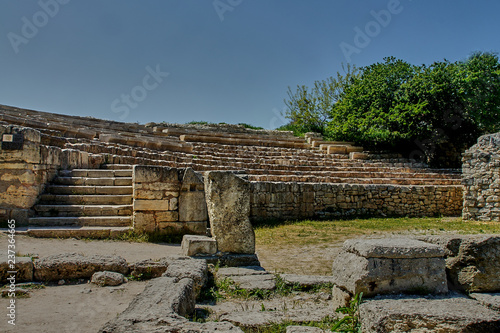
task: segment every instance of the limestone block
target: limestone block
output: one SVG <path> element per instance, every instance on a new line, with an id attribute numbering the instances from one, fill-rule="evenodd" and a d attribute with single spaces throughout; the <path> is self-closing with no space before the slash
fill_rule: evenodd
<path id="1" fill-rule="evenodd" d="M 195 306 L 195 296 L 193 288 L 193 279 L 185 279 L 179 280 L 169 277 L 159 277 L 148 282 L 143 292 L 138 295 L 130 304 L 127 309 L 115 318 L 108 322 L 104 326 L 100 331 L 101 333 L 112 332 L 157 332 L 162 326 L 170 331 L 180 331 L 182 326 L 189 321 L 183 317 L 193 313 Z"/>
<path id="2" fill-rule="evenodd" d="M 128 274 L 128 265 L 124 258 L 117 256 L 101 255 L 85 256 L 75 253 L 67 253 L 63 254 L 48 256 L 35 261 L 34 265 L 35 271 L 34 276 L 37 281 L 53 281 L 62 279 L 89 278 L 96 272 L 101 271 L 109 271 L 118 272 L 124 274 Z"/>
<path id="3" fill-rule="evenodd" d="M 328 145 L 327 148 L 327 153 L 330 154 L 346 154 L 347 152 L 347 146 L 343 145 Z"/>
<path id="4" fill-rule="evenodd" d="M 177 260 L 174 260 L 168 267 L 166 271 L 163 275 L 174 278 L 178 281 L 182 279 L 187 278 L 192 279 L 194 282 L 193 288 L 196 295 L 198 295 L 205 284 L 208 280 L 208 270 L 207 261 L 200 259 L 193 259 L 186 257 L 181 257 Z"/>
<path id="5" fill-rule="evenodd" d="M 115 272 L 107 271 L 100 271 L 102 272 L 97 272 L 93 274 L 91 278 L 91 282 L 100 286 L 116 286 L 121 284 L 125 282 L 125 278 L 123 274 Z"/>
<path id="6" fill-rule="evenodd" d="M 182 255 L 189 256 L 194 256 L 198 254 L 215 254 L 217 251 L 217 244 L 215 239 L 206 236 L 192 235 L 184 235 L 181 245 L 181 251 Z"/>
<path id="7" fill-rule="evenodd" d="M 362 332 L 370 333 L 381 332 L 458 332 L 500 332 L 500 313 L 483 306 L 477 302 L 464 296 L 451 296 L 439 297 L 386 297 L 366 301 L 360 305 L 360 315 L 362 326 Z"/>
<path id="8" fill-rule="evenodd" d="M 16 283 L 19 282 L 26 282 L 33 281 L 33 263 L 31 257 L 15 257 L 15 267 L 11 269 L 7 256 L 3 256 L 0 260 L 0 283 L 8 283 L 7 279 L 12 275 L 7 272 L 12 271 L 16 271 L 15 278 Z"/>
<path id="9" fill-rule="evenodd" d="M 183 235 L 187 234 L 202 235 L 206 235 L 207 231 L 207 224 L 204 220 L 203 222 L 158 222 L 158 230 L 163 233 Z"/>
<path id="10" fill-rule="evenodd" d="M 154 232 L 156 229 L 156 222 L 155 218 L 154 213 L 153 213 L 134 212 L 134 230 L 141 232 Z"/>
<path id="11" fill-rule="evenodd" d="M 177 259 L 174 257 L 166 257 L 158 260 L 146 259 L 129 265 L 130 275 L 137 278 L 146 279 L 154 278 L 159 277 L 165 272 L 171 262 Z"/>
<path id="12" fill-rule="evenodd" d="M 401 293 L 443 293 L 448 292 L 445 269 L 444 251 L 436 245 L 409 239 L 375 239 L 371 240 L 350 240 L 345 242 L 343 250 L 333 262 L 333 278 L 337 287 L 353 295 L 362 292 L 367 298 L 378 294 Z"/>
<path id="13" fill-rule="evenodd" d="M 255 235 L 249 219 L 250 207 L 250 190 L 249 183 L 232 173 L 215 171 L 205 173 L 205 188 L 208 213 L 211 224 L 211 231 L 217 242 L 219 251 L 224 252 L 253 254 L 255 251 Z"/>
<path id="14" fill-rule="evenodd" d="M 166 222 L 177 222 L 179 219 L 178 212 L 174 211 L 162 211 L 160 212 L 156 212 L 155 214 L 157 223 Z"/>
<path id="15" fill-rule="evenodd" d="M 204 191 L 198 189 L 203 188 L 203 180 L 200 174 L 194 172 L 191 168 L 187 168 L 184 174 L 178 203 L 179 207 L 179 220 L 184 222 L 195 221 L 204 221 L 208 220 L 207 205 Z"/>
<path id="16" fill-rule="evenodd" d="M 169 209 L 169 200 L 144 200 L 136 199 L 133 203 L 133 207 L 134 211 L 168 211 Z"/>
<path id="17" fill-rule="evenodd" d="M 156 182 L 169 183 L 179 183 L 178 172 L 176 168 L 153 166 L 135 165 L 133 173 L 134 182 L 139 183 L 152 183 Z"/>
<path id="18" fill-rule="evenodd" d="M 453 286 L 468 292 L 500 292 L 500 236 L 496 235 L 455 235 L 453 236 L 431 236 L 422 238 L 428 241 L 443 246 L 447 251 L 446 265 L 448 277 Z"/>

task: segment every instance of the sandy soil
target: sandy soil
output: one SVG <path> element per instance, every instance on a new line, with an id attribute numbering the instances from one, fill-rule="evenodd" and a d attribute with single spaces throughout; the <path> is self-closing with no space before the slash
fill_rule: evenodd
<path id="1" fill-rule="evenodd" d="M 24 333 L 37 332 L 76 332 L 80 333 L 96 332 L 109 320 L 124 310 L 135 296 L 143 290 L 146 282 L 131 281 L 118 287 L 99 287 L 92 284 L 57 285 L 31 291 L 31 298 L 17 298 L 16 303 L 16 326 L 8 325 L 7 308 L 10 301 L 6 298 L 0 298 L 0 332 L 20 332 Z M 180 245 L 119 242 L 115 241 L 87 241 L 71 239 L 41 239 L 18 235 L 16 239 L 16 250 L 18 254 L 44 257 L 49 255 L 74 252 L 86 255 L 101 254 L 118 255 L 124 257 L 129 263 L 145 259 L 156 259 L 170 255 L 180 254 Z M 0 234 L 0 253 L 7 253 L 7 238 L 6 234 Z"/>

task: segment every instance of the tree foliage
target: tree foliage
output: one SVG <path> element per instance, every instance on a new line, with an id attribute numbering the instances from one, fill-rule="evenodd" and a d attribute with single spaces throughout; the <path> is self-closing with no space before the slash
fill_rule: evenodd
<path id="1" fill-rule="evenodd" d="M 345 75 L 338 73 L 336 78 L 330 77 L 325 80 L 314 82 L 314 86 L 311 90 L 306 85 L 297 86 L 296 91 L 294 91 L 289 87 L 287 92 L 288 98 L 285 102 L 287 108 L 286 115 L 292 122 L 285 127 L 296 129 L 304 133 L 310 131 L 324 133 L 326 126 L 331 119 L 332 108 L 341 98 L 345 88 L 357 74 L 357 68 L 348 64 L 344 69 Z"/>
<path id="2" fill-rule="evenodd" d="M 297 123 L 314 124 L 322 127 L 322 132 L 332 139 L 337 140 L 354 141 L 368 148 L 389 149 L 400 152 L 411 158 L 418 158 L 437 166 L 459 166 L 461 152 L 474 143 L 481 134 L 500 131 L 500 64 L 497 54 L 477 52 L 471 55 L 467 60 L 453 63 L 446 60 L 428 65 L 415 66 L 393 57 L 385 58 L 383 62 L 360 68 L 354 73 L 344 76 L 337 74 L 337 78 L 317 82 L 311 92 L 303 86 L 293 95 L 289 89 L 288 117 Z"/>

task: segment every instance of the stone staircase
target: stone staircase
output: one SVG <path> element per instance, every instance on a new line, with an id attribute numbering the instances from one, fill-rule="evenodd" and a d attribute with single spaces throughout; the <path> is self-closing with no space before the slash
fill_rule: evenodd
<path id="1" fill-rule="evenodd" d="M 41 195 L 39 202 L 33 208 L 36 215 L 29 220 L 28 234 L 39 237 L 78 237 L 113 238 L 131 229 L 133 221 L 133 214 L 132 195 L 133 191 L 132 180 L 132 165 L 107 165 L 105 169 L 83 169 L 61 170 L 51 183 L 47 185 L 45 193 Z"/>

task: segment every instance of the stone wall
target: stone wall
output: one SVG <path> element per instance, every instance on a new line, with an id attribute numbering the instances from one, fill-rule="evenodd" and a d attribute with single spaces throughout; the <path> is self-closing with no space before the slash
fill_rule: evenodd
<path id="1" fill-rule="evenodd" d="M 18 226 L 27 225 L 31 209 L 44 189 L 46 183 L 52 179 L 59 168 L 80 167 L 97 167 L 102 161 L 93 157 L 97 155 L 75 150 L 43 145 L 41 143 L 41 133 L 35 129 L 10 125 L 0 125 L 0 204 L 0 220 L 15 219 Z M 15 144 L 11 142 L 14 136 L 20 139 L 21 143 Z"/>
<path id="2" fill-rule="evenodd" d="M 464 192 L 463 219 L 468 220 L 493 221 L 500 221 L 500 133 L 486 135 L 479 138 L 477 144 L 473 146 L 464 153 L 463 158 L 463 176 Z"/>
<path id="3" fill-rule="evenodd" d="M 460 216 L 462 208 L 462 186 L 413 186 L 379 185 L 331 184 L 295 183 L 251 182 L 251 220 L 274 218 L 285 219 L 318 218 L 353 217 L 358 216 L 431 216 L 441 215 L 446 216 Z"/>
<path id="4" fill-rule="evenodd" d="M 158 232 L 166 234 L 206 234 L 208 216 L 207 214 L 203 182 L 200 174 L 195 173 L 191 168 L 181 169 L 165 167 L 135 165 L 133 173 L 133 195 L 134 229 L 139 231 L 152 232 Z"/>

